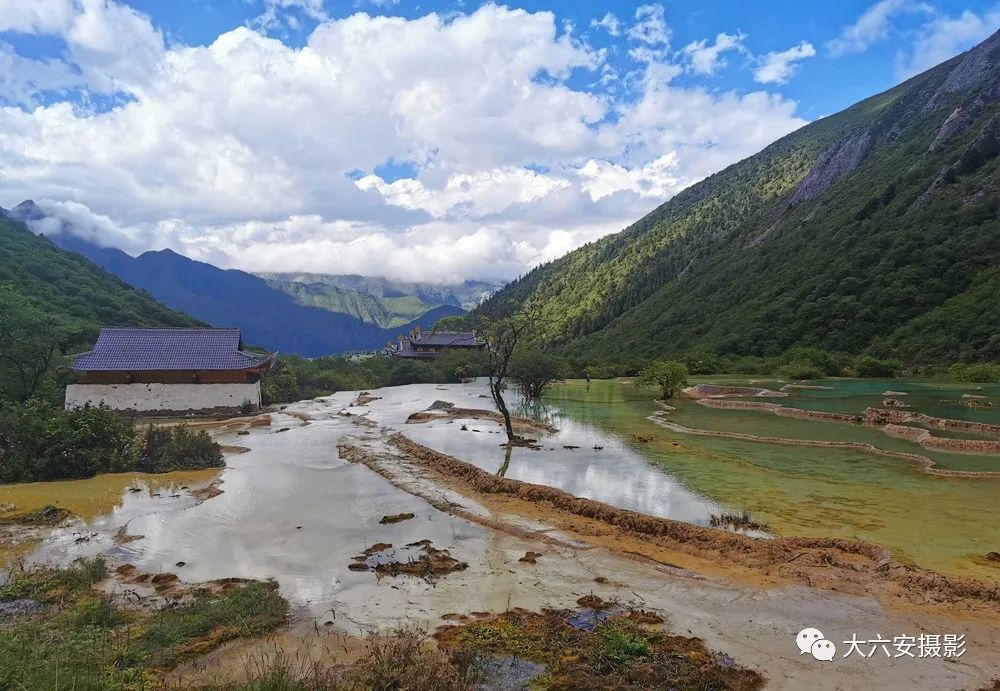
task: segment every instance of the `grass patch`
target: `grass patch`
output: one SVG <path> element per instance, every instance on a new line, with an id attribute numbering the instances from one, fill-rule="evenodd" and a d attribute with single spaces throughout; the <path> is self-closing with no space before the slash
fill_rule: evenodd
<path id="1" fill-rule="evenodd" d="M 253 582 L 217 593 L 203 592 L 184 605 L 152 611 L 124 610 L 92 587 L 106 576 L 105 563 L 97 558 L 66 569 L 42 569 L 17 573 L 0 591 L 0 601 L 27 598 L 57 605 L 52 611 L 20 617 L 5 625 L 0 636 L 0 688 L 49 689 L 156 689 L 161 683 L 162 673 L 183 661 L 203 654 L 234 638 L 261 636 L 286 622 L 288 606 L 273 582 Z"/>
<path id="2" fill-rule="evenodd" d="M 719 514 L 711 514 L 709 522 L 710 526 L 716 528 L 738 530 L 755 530 L 765 532 L 769 530 L 769 524 L 765 522 L 755 520 L 746 508 L 738 512 L 726 512 Z"/>
<path id="3" fill-rule="evenodd" d="M 370 639 L 364 656 L 351 666 L 336 666 L 330 663 L 316 662 L 282 652 L 271 655 L 251 656 L 246 663 L 246 676 L 243 680 L 204 685 L 199 688 L 214 691 L 395 691 L 465 691 L 473 688 L 479 677 L 474 656 L 463 650 L 439 648 L 422 630 L 415 628 L 400 628 L 388 635 Z"/>
<path id="4" fill-rule="evenodd" d="M 49 505 L 35 510 L 16 512 L 0 512 L 0 525 L 10 525 L 14 524 L 32 526 L 56 526 L 74 517 L 73 513 L 66 509 Z"/>
<path id="5" fill-rule="evenodd" d="M 599 622 L 589 631 L 570 626 L 567 622 L 573 611 L 545 611 L 541 613 L 513 610 L 489 619 L 440 630 L 438 637 L 444 650 L 461 650 L 465 656 L 501 656 L 514 655 L 546 665 L 547 672 L 532 682 L 532 687 L 554 689 L 604 688 L 629 689 L 729 689 L 746 690 L 762 688 L 764 680 L 757 672 L 740 667 L 727 657 L 710 652 L 700 639 L 670 635 L 662 630 L 659 617 L 640 610 L 626 610 Z"/>

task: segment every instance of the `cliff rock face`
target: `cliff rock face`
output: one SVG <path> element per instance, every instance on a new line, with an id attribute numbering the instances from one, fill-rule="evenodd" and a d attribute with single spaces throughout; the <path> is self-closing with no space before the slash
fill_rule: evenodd
<path id="1" fill-rule="evenodd" d="M 866 351 L 919 363 L 1000 360 L 996 323 L 1000 305 L 1000 31 L 974 49 L 831 116 L 813 122 L 754 155 L 686 189 L 632 225 L 536 269 L 501 290 L 479 309 L 501 315 L 529 302 L 540 311 L 538 339 L 584 362 L 635 362 L 700 353 L 772 356 L 796 347 L 816 347 L 850 353 Z"/>
<path id="2" fill-rule="evenodd" d="M 871 137 L 867 131 L 846 136 L 833 144 L 821 154 L 790 200 L 790 204 L 795 205 L 818 196 L 828 189 L 834 183 L 855 170 L 865 157 L 871 147 Z"/>

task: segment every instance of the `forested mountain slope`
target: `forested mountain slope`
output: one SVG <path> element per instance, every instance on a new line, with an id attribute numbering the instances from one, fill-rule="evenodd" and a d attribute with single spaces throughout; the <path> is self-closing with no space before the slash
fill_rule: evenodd
<path id="1" fill-rule="evenodd" d="M 6 217 L 6 212 L 0 209 L 0 290 L 6 291 L 9 298 L 12 292 L 18 299 L 7 299 L 0 302 L 0 307 L 11 309 L 26 303 L 43 311 L 53 323 L 59 321 L 69 326 L 75 339 L 74 344 L 91 345 L 101 325 L 160 327 L 178 327 L 203 325 L 195 319 L 161 305 L 147 293 L 135 289 L 79 255 L 61 250 L 44 237 L 36 235 L 21 223 Z M 14 315 L 0 314 L 0 320 L 12 319 Z"/>
<path id="2" fill-rule="evenodd" d="M 685 190 L 625 230 L 588 245 L 527 274 L 484 302 L 483 311 L 501 314 L 530 302 L 540 310 L 543 340 L 581 358 L 596 360 L 623 358 L 639 360 L 699 352 L 774 355 L 800 345 L 854 353 L 870 351 L 918 362 L 1000 359 L 1000 186 L 997 155 L 1000 150 L 1000 33 L 974 49 L 844 111 L 801 128 L 758 153 Z"/>

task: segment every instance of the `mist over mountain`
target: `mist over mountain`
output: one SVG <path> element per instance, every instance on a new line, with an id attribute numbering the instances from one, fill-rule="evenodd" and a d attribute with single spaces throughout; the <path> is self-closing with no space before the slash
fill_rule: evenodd
<path id="1" fill-rule="evenodd" d="M 118 249 L 102 247 L 76 234 L 63 222 L 48 216 L 29 199 L 6 212 L 10 218 L 47 231 L 49 240 L 63 250 L 81 255 L 131 286 L 144 291 L 165 305 L 214 326 L 233 326 L 241 328 L 245 341 L 270 349 L 310 357 L 338 353 L 381 348 L 389 340 L 417 325 L 427 328 L 442 317 L 465 313 L 460 306 L 448 304 L 426 305 L 412 311 L 411 318 L 381 323 L 360 318 L 354 314 L 303 303 L 260 277 L 238 270 L 226 270 L 185 257 L 168 249 L 147 252 L 134 257 Z"/>

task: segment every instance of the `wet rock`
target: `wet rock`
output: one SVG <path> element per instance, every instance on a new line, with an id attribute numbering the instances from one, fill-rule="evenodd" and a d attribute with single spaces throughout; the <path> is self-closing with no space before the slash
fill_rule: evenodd
<path id="1" fill-rule="evenodd" d="M 413 519 L 416 515 L 412 513 L 398 513 L 400 514 L 386 515 L 381 518 L 379 522 L 381 524 L 393 524 Z"/>
<path id="2" fill-rule="evenodd" d="M 1000 552 L 993 551 L 989 552 L 985 555 L 985 561 L 993 563 L 1000 564 Z"/>
<path id="3" fill-rule="evenodd" d="M 12 600 L 0 601 L 0 623 L 4 619 L 47 612 L 55 609 L 51 606 L 28 598 L 17 598 Z"/>
<path id="4" fill-rule="evenodd" d="M 421 540 L 396 549 L 389 543 L 376 543 L 354 558 L 348 569 L 356 571 L 374 571 L 378 576 L 416 575 L 432 580 L 445 574 L 466 569 L 469 565 L 452 557 L 447 550 L 440 550 L 433 547 L 430 540 Z"/>
<path id="5" fill-rule="evenodd" d="M 177 567 L 182 567 L 186 566 L 186 562 L 182 561 L 179 561 L 175 563 L 176 568 Z"/>
<path id="6" fill-rule="evenodd" d="M 882 402 L 882 406 L 893 408 L 909 408 L 912 407 L 901 400 L 897 398 L 884 398 Z"/>
<path id="7" fill-rule="evenodd" d="M 116 532 L 112 539 L 117 545 L 125 544 L 143 539 L 145 535 L 132 535 L 127 533 L 127 524 L 121 526 Z"/>
<path id="8" fill-rule="evenodd" d="M 250 434 L 250 430 L 242 430 L 236 433 L 239 436 L 245 436 Z"/>
<path id="9" fill-rule="evenodd" d="M 178 578 L 175 574 L 169 573 L 161 573 L 151 576 L 150 581 L 155 585 L 160 585 L 168 583 L 172 583 L 178 580 Z"/>
<path id="10" fill-rule="evenodd" d="M 476 665 L 481 672 L 482 678 L 475 688 L 479 690 L 490 690 L 511 691 L 528 688 L 532 680 L 546 672 L 546 666 L 514 655 L 507 655 L 483 658 L 479 660 Z"/>
<path id="11" fill-rule="evenodd" d="M 527 551 L 519 560 L 519 562 L 533 564 L 537 563 L 537 559 L 543 556 L 543 554 L 531 551 Z"/>
<path id="12" fill-rule="evenodd" d="M 599 625 L 608 619 L 614 616 L 614 612 L 609 609 L 602 610 L 589 608 L 584 608 L 579 611 L 572 613 L 566 618 L 566 623 L 574 628 L 584 631 L 592 631 Z"/>
<path id="13" fill-rule="evenodd" d="M 449 410 L 455 407 L 455 403 L 440 400 L 436 400 L 429 406 L 428 406 L 427 410 Z"/>

